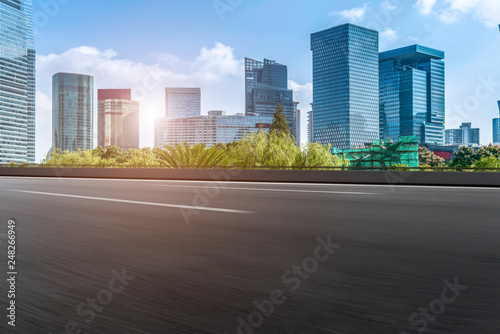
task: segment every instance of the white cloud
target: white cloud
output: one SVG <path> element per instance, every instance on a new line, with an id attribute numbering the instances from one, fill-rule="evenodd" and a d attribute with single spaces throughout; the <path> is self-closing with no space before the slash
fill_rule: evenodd
<path id="1" fill-rule="evenodd" d="M 389 0 L 385 0 L 381 5 L 381 8 L 386 10 L 390 12 L 394 12 L 398 10 L 399 8 L 396 4 L 392 4 Z"/>
<path id="2" fill-rule="evenodd" d="M 427 15 L 433 13 L 433 9 L 436 4 L 437 0 L 417 0 L 416 6 L 422 14 Z"/>
<path id="3" fill-rule="evenodd" d="M 389 41 L 393 41 L 397 39 L 398 38 L 398 34 L 397 30 L 394 30 L 390 28 L 387 28 L 386 30 L 380 33 L 381 40 L 382 39 L 384 39 Z"/>
<path id="4" fill-rule="evenodd" d="M 500 1 L 496 0 L 417 0 L 416 6 L 423 15 L 434 15 L 441 21 L 445 23 L 455 23 L 462 15 L 471 15 L 476 20 L 490 27 L 494 27 L 498 25 L 500 16 Z"/>
<path id="5" fill-rule="evenodd" d="M 196 59 L 189 61 L 182 61 L 174 55 L 168 54 L 158 54 L 152 55 L 153 63 L 136 62 L 120 58 L 114 50 L 100 50 L 94 47 L 84 46 L 73 48 L 60 54 L 37 55 L 37 140 L 37 161 L 44 157 L 51 145 L 51 123 L 52 118 L 51 93 L 52 76 L 58 72 L 81 73 L 95 76 L 95 89 L 118 88 L 132 88 L 133 98 L 141 102 L 141 146 L 152 146 L 154 135 L 153 128 L 155 119 L 164 115 L 164 88 L 170 86 L 200 87 L 202 91 L 202 112 L 214 109 L 223 109 L 231 113 L 244 112 L 244 74 L 243 61 L 235 58 L 234 49 L 217 42 L 212 48 L 203 48 Z M 227 95 L 228 90 L 233 93 Z"/>
<path id="6" fill-rule="evenodd" d="M 346 10 L 340 11 L 330 12 L 329 15 L 332 16 L 338 16 L 351 22 L 357 22 L 362 21 L 366 13 L 368 7 L 366 3 L 363 7 L 358 7 Z"/>
<path id="7" fill-rule="evenodd" d="M 486 25 L 492 27 L 498 25 L 500 18 L 500 1 L 496 0 L 444 0 L 444 2 L 448 4 L 451 10 L 465 14 L 470 14 L 477 20 L 484 23 Z"/>

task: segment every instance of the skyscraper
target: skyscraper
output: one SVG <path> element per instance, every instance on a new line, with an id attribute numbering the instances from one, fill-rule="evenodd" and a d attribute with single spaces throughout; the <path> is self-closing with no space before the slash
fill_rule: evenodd
<path id="1" fill-rule="evenodd" d="M 35 60 L 34 39 L 33 0 L 1 0 L 0 5 L 0 122 L 0 164 L 15 162 L 20 163 L 24 162 L 35 163 Z"/>
<path id="2" fill-rule="evenodd" d="M 472 128 L 472 123 L 462 123 L 459 129 L 451 129 L 445 130 L 445 141 L 446 145 L 474 145 L 472 144 L 480 145 L 480 128 Z"/>
<path id="3" fill-rule="evenodd" d="M 378 53 L 379 45 L 378 32 L 350 24 L 346 24 L 311 34 L 311 49 L 313 53 L 313 135 L 314 141 L 324 144 L 331 143 L 334 148 L 345 149 L 356 148 L 379 138 L 379 70 Z"/>
<path id="4" fill-rule="evenodd" d="M 98 145 L 104 148 L 111 146 L 118 146 L 125 150 L 139 147 L 139 102 L 131 101 L 131 89 L 100 89 L 98 92 Z"/>
<path id="5" fill-rule="evenodd" d="M 496 144 L 500 144 L 500 118 L 497 118 L 493 119 L 493 143 Z M 498 101 L 498 106 L 500 111 L 500 101 Z"/>
<path id="6" fill-rule="evenodd" d="M 308 113 L 307 135 L 307 141 L 308 143 L 312 143 L 314 142 L 313 133 L 313 112 L 312 107 L 313 109 L 313 103 L 311 103 L 311 109 Z"/>
<path id="7" fill-rule="evenodd" d="M 192 117 L 201 116 L 201 88 L 181 88 L 167 87 L 166 90 L 166 117 L 173 118 Z"/>
<path id="8" fill-rule="evenodd" d="M 246 106 L 245 111 L 247 116 L 252 116 L 256 115 L 265 116 L 273 116 L 279 103 L 283 106 L 285 115 L 290 127 L 293 131 L 293 117 L 294 110 L 293 91 L 288 89 L 288 81 L 287 66 L 280 64 L 275 61 L 266 59 L 262 62 L 247 58 L 245 58 L 245 84 Z"/>
<path id="9" fill-rule="evenodd" d="M 93 149 L 93 145 L 94 79 L 92 76 L 66 73 L 58 73 L 53 76 L 52 99 L 52 104 L 53 112 L 52 116 L 53 140 L 53 149 L 58 149 L 72 151 L 76 151 L 77 149 L 88 150 Z"/>
<path id="10" fill-rule="evenodd" d="M 294 102 L 293 121 L 293 129 L 292 133 L 296 141 L 296 145 L 300 147 L 301 143 L 301 118 L 301 112 L 299 108 L 298 109 L 299 102 Z"/>
<path id="11" fill-rule="evenodd" d="M 445 75 L 444 52 L 419 45 L 414 45 L 380 53 L 380 135 L 382 139 L 390 139 L 397 141 L 399 136 L 418 135 L 420 143 L 444 144 L 445 118 Z"/>

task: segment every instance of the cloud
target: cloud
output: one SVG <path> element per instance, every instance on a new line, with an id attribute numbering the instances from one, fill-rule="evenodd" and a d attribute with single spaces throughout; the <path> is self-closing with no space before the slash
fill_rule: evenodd
<path id="1" fill-rule="evenodd" d="M 416 6 L 422 14 L 427 15 L 433 13 L 433 9 L 436 4 L 437 0 L 417 0 Z"/>
<path id="2" fill-rule="evenodd" d="M 380 33 L 380 35 L 381 39 L 385 39 L 389 41 L 393 41 L 397 39 L 398 38 L 398 34 L 397 30 L 394 30 L 390 28 L 387 28 L 386 30 Z"/>
<path id="3" fill-rule="evenodd" d="M 436 17 L 441 21 L 449 24 L 457 22 L 461 16 L 468 15 L 472 16 L 472 18 L 484 24 L 489 27 L 495 27 L 498 25 L 500 16 L 500 1 L 496 0 L 418 0 L 415 6 L 419 9 L 420 13 L 424 15 L 432 15 Z"/>
<path id="4" fill-rule="evenodd" d="M 154 119 L 164 116 L 164 88 L 169 86 L 200 87 L 202 91 L 202 112 L 214 109 L 223 109 L 231 113 L 244 112 L 244 61 L 236 59 L 233 48 L 217 42 L 213 47 L 206 47 L 201 50 L 199 56 L 191 60 L 182 60 L 171 54 L 155 54 L 150 56 L 152 63 L 137 62 L 122 58 L 113 50 L 102 50 L 89 46 L 82 46 L 70 49 L 61 54 L 37 55 L 37 140 L 37 161 L 44 157 L 51 145 L 52 108 L 51 104 L 52 76 L 59 72 L 79 73 L 95 76 L 95 89 L 118 88 L 132 88 L 133 98 L 141 103 L 141 146 L 152 146 L 154 135 Z"/>
<path id="5" fill-rule="evenodd" d="M 365 15 L 368 8 L 367 4 L 366 4 L 362 7 L 352 8 L 352 9 L 340 11 L 330 12 L 329 15 L 332 16 L 338 16 L 351 22 L 358 22 L 362 21 Z"/>

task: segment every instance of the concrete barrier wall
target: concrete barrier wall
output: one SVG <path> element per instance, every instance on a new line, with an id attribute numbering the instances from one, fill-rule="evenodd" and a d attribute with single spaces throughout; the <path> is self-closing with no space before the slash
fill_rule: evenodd
<path id="1" fill-rule="evenodd" d="M 328 183 L 359 184 L 413 185 L 467 186 L 477 186 L 500 187 L 500 173 L 492 172 L 417 172 L 383 171 L 321 171 L 277 170 L 223 170 L 151 169 L 97 168 L 20 168 L 0 167 L 0 176 L 27 177 L 93 178 L 144 179 L 179 180 L 218 181 L 272 182 Z"/>

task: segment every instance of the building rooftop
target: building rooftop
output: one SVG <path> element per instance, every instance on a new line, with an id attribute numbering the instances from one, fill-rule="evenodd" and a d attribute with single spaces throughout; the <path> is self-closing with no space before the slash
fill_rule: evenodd
<path id="1" fill-rule="evenodd" d="M 379 56 L 380 61 L 389 60 L 394 60 L 398 61 L 411 59 L 418 61 L 424 60 L 430 58 L 440 60 L 445 58 L 445 52 L 416 44 L 416 45 L 409 46 L 397 49 L 381 52 Z"/>

